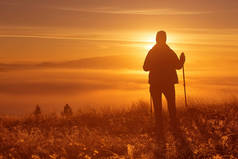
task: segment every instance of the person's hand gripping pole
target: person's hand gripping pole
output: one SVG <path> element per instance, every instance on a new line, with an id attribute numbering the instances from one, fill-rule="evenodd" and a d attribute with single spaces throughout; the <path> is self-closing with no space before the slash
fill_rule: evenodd
<path id="1" fill-rule="evenodd" d="M 188 107 L 187 100 L 186 86 L 185 73 L 184 62 L 185 64 L 185 56 L 183 52 L 182 52 L 180 56 L 180 60 L 183 64 L 182 70 L 183 72 L 183 82 L 184 90 L 185 104 L 186 109 Z"/>

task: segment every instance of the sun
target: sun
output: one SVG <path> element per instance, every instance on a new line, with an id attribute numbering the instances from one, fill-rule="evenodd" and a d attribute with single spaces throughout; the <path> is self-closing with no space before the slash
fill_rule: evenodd
<path id="1" fill-rule="evenodd" d="M 156 37 L 156 36 L 152 34 L 147 34 L 149 35 L 145 35 L 143 36 L 144 48 L 147 49 L 151 49 L 156 43 L 156 39 L 155 41 Z"/>

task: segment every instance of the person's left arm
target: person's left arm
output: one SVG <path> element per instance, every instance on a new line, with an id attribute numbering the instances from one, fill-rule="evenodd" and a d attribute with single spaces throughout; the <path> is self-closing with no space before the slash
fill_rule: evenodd
<path id="1" fill-rule="evenodd" d="M 180 69 L 182 68 L 185 62 L 185 56 L 183 52 L 181 54 L 179 59 L 178 57 L 174 51 L 172 51 L 173 57 L 173 61 L 175 69 L 179 70 Z"/>

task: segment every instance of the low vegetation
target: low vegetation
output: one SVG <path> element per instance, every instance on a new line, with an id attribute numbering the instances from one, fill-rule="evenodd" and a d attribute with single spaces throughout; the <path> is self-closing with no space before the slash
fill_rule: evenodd
<path id="1" fill-rule="evenodd" d="M 26 159 L 30 158 L 37 159 L 43 158 L 58 159 L 92 159 L 96 158 L 123 159 L 148 159 L 159 158 L 158 155 L 164 158 L 209 158 L 214 159 L 231 158 L 238 158 L 238 102 L 233 102 L 215 105 L 195 104 L 190 104 L 189 109 L 178 109 L 178 116 L 181 131 L 187 144 L 179 147 L 169 125 L 168 117 L 165 114 L 165 137 L 164 142 L 160 142 L 156 136 L 155 129 L 155 125 L 149 110 L 149 105 L 143 102 L 139 102 L 130 108 L 118 111 L 107 109 L 71 112 L 66 115 L 46 114 L 42 112 L 23 117 L 0 117 L 0 159 L 10 158 L 21 159 Z M 187 154 L 187 148 L 191 150 Z"/>

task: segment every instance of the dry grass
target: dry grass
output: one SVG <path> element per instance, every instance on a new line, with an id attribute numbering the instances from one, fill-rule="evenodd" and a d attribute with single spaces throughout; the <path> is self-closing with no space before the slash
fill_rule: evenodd
<path id="1" fill-rule="evenodd" d="M 107 158 L 111 159 L 122 158 L 148 159 L 157 158 L 156 154 L 163 154 L 163 158 L 229 158 L 236 158 L 238 154 L 238 103 L 234 102 L 218 105 L 210 105 L 198 104 L 190 105 L 191 108 L 184 110 L 182 109 L 178 110 L 178 117 L 180 121 L 180 127 L 187 143 L 185 147 L 189 147 L 192 153 L 188 153 L 184 149 L 176 144 L 175 138 L 171 133 L 167 116 L 165 122 L 165 143 L 158 142 L 155 132 L 154 122 L 151 122 L 151 116 L 148 110 L 149 106 L 145 102 L 140 102 L 127 110 L 115 111 L 110 110 L 79 112 L 70 117 L 64 117 L 52 114 L 46 115 L 22 117 L 15 118 L 11 117 L 0 117 L 0 159 L 10 158 L 23 159 L 33 158 L 34 159 L 45 158 L 58 159 L 73 159 L 78 158 L 82 159 L 99 158 Z"/>

